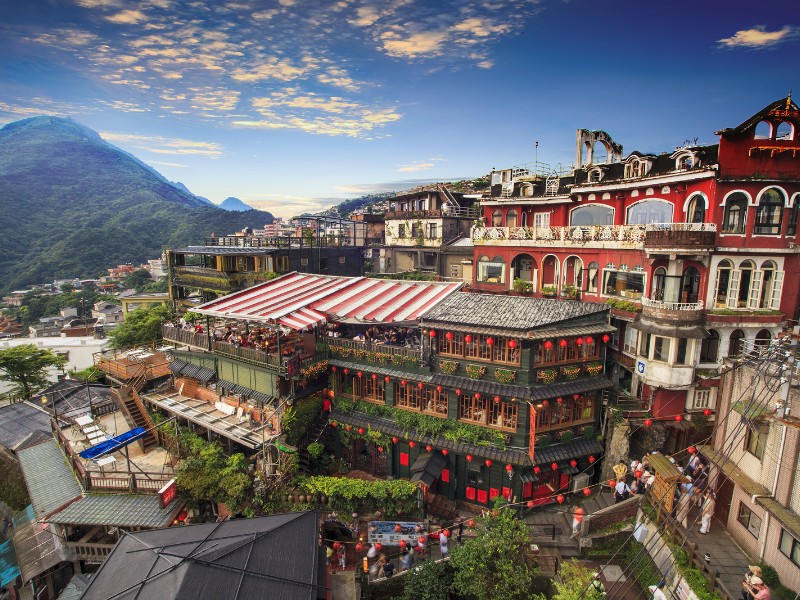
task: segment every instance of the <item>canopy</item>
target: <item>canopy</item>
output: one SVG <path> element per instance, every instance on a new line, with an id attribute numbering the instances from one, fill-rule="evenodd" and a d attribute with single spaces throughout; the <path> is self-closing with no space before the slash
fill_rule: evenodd
<path id="1" fill-rule="evenodd" d="M 81 452 L 80 457 L 87 459 L 95 459 L 104 455 L 122 448 L 144 436 L 146 432 L 145 428 L 139 427 L 109 439 L 104 442 L 93 446 Z"/>

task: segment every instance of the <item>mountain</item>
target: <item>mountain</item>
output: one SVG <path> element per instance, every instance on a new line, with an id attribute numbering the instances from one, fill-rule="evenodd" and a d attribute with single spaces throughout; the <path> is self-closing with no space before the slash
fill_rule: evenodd
<path id="1" fill-rule="evenodd" d="M 200 243 L 212 232 L 219 234 L 232 233 L 246 227 L 262 227 L 273 220 L 272 214 L 262 211 L 231 212 L 208 204 L 187 191 L 177 187 L 153 169 L 128 153 L 106 142 L 93 130 L 71 119 L 42 116 L 9 123 L 0 130 L 0 294 L 35 282 L 41 283 L 64 277 L 89 278 L 104 274 L 109 267 L 124 263 L 137 264 L 160 255 L 163 248 Z"/>
<path id="2" fill-rule="evenodd" d="M 169 182 L 176 188 L 194 196 L 207 204 L 213 205 L 213 203 L 207 198 L 193 194 L 186 185 L 181 182 Z"/>
<path id="3" fill-rule="evenodd" d="M 223 209 L 229 211 L 243 211 L 254 210 L 253 208 L 247 205 L 239 199 L 234 197 L 228 197 L 221 203 L 218 206 Z"/>

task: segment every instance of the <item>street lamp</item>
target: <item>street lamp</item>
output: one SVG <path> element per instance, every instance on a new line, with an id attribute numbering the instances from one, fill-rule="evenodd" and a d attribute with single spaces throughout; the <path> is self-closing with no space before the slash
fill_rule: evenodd
<path id="1" fill-rule="evenodd" d="M 54 399 L 52 405 L 55 422 L 57 427 L 58 427 L 58 419 L 55 398 Z M 45 409 L 46 409 L 46 405 L 48 401 L 47 396 L 43 394 L 40 398 L 42 404 Z"/>

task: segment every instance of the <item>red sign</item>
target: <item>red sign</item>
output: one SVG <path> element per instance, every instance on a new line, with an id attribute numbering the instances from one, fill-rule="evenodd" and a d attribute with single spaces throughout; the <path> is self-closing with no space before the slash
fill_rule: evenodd
<path id="1" fill-rule="evenodd" d="M 164 485 L 158 492 L 161 503 L 161 507 L 162 509 L 169 505 L 177 496 L 177 488 L 175 479 L 173 478 Z"/>
<path id="2" fill-rule="evenodd" d="M 530 419 L 530 430 L 529 447 L 528 454 L 532 462 L 534 459 L 535 440 L 536 422 L 536 412 L 533 406 L 529 406 Z"/>

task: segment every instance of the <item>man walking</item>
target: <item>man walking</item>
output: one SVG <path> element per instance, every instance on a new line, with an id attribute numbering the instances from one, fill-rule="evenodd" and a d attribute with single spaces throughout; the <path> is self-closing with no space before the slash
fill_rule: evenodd
<path id="1" fill-rule="evenodd" d="M 711 520 L 713 516 L 715 508 L 715 498 L 714 494 L 711 490 L 707 490 L 704 499 L 701 510 L 701 527 L 698 533 L 705 534 L 709 533 L 710 529 Z"/>

